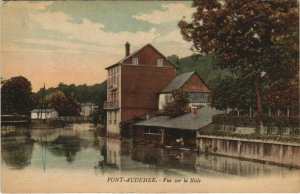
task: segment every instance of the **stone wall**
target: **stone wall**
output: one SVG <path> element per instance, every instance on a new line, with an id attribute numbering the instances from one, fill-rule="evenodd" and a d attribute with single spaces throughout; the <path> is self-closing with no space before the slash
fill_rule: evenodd
<path id="1" fill-rule="evenodd" d="M 271 141 L 253 140 L 244 139 L 227 137 L 209 136 L 203 135 L 197 135 L 197 150 L 201 153 L 205 153 L 216 154 L 245 159 L 257 161 L 277 164 L 292 167 L 296 167 L 300 168 L 300 144 L 294 143 L 287 143 Z"/>

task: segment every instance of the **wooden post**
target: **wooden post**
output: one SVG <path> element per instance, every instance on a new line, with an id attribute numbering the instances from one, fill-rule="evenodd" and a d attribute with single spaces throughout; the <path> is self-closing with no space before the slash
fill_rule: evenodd
<path id="1" fill-rule="evenodd" d="M 203 140 L 200 136 L 200 140 L 198 149 L 200 152 L 204 152 L 203 147 Z"/>
<path id="2" fill-rule="evenodd" d="M 280 116 L 280 111 L 278 107 L 277 110 L 277 116 Z"/>
<path id="3" fill-rule="evenodd" d="M 238 108 L 237 115 L 238 116 L 240 116 L 240 113 Z"/>
<path id="4" fill-rule="evenodd" d="M 237 156 L 240 156 L 241 152 L 241 143 L 242 145 L 241 141 L 238 141 L 237 148 Z"/>
<path id="5" fill-rule="evenodd" d="M 164 143 L 165 129 L 161 129 L 162 133 L 161 138 L 161 145 L 165 144 Z"/>
<path id="6" fill-rule="evenodd" d="M 250 118 L 252 115 L 252 108 L 250 106 L 249 110 L 250 114 Z"/>
<path id="7" fill-rule="evenodd" d="M 287 107 L 287 117 L 291 116 L 290 115 L 289 107 Z"/>
<path id="8" fill-rule="evenodd" d="M 268 109 L 268 116 L 271 116 L 271 110 L 269 106 Z"/>

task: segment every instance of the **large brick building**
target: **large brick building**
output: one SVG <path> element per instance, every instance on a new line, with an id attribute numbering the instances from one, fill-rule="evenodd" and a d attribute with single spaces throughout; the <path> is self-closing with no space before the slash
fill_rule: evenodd
<path id="1" fill-rule="evenodd" d="M 125 58 L 118 62 L 106 68 L 108 72 L 107 85 L 107 101 L 104 105 L 104 108 L 107 112 L 107 133 L 109 137 L 120 137 L 121 132 L 120 123 L 126 121 L 131 120 L 137 117 L 143 116 L 151 112 L 158 110 L 158 95 L 173 79 L 176 75 L 176 70 L 175 65 L 171 63 L 168 59 L 150 44 L 146 45 L 140 49 L 130 54 L 130 43 L 125 43 Z"/>

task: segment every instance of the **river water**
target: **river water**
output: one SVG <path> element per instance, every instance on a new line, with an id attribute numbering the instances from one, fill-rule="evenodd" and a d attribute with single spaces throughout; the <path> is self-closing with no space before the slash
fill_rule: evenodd
<path id="1" fill-rule="evenodd" d="M 1 146 L 2 191 L 7 192 L 101 192 L 105 191 L 130 192 L 134 191 L 143 192 L 149 191 L 156 192 L 164 191 L 175 192 L 183 191 L 198 192 L 203 191 L 222 192 L 226 191 L 233 192 L 258 191 L 262 192 L 285 191 L 300 191 L 300 185 L 299 170 L 283 167 L 217 156 L 198 154 L 187 151 L 164 149 L 147 145 L 135 145 L 129 140 L 123 140 L 103 138 L 98 135 L 95 127 L 91 124 L 73 124 L 63 128 L 51 129 L 31 129 L 24 127 L 13 127 L 9 129 L 2 129 Z M 156 182 L 146 183 L 139 182 L 146 177 L 152 178 Z M 129 182 L 125 183 L 128 178 L 131 178 Z"/>

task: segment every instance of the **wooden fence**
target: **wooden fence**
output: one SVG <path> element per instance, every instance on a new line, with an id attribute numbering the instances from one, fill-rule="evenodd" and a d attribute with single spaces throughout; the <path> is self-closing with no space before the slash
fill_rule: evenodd
<path id="1" fill-rule="evenodd" d="M 67 123 L 79 123 L 88 122 L 92 122 L 92 117 L 75 116 L 65 116 L 63 117 L 59 117 L 59 119 Z"/>

